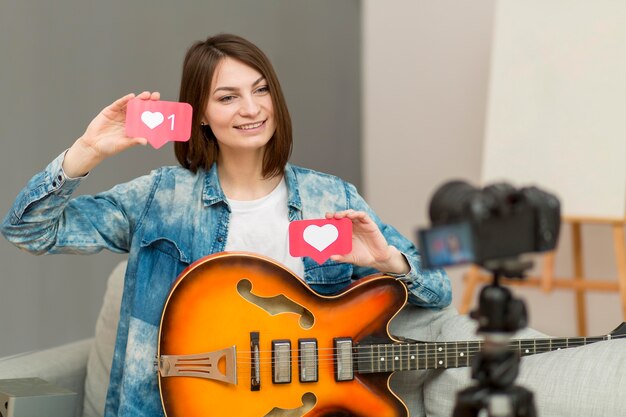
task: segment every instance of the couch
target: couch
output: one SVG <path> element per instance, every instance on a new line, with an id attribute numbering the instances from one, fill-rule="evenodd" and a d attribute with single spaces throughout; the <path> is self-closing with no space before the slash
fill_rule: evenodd
<path id="1" fill-rule="evenodd" d="M 601 417 L 626 416 L 626 339 L 621 339 L 524 357 L 516 384 L 529 388 L 534 394 L 538 414 L 543 417 L 596 416 Z M 103 304 L 97 322 L 94 337 L 50 349 L 0 358 L 0 379 L 28 377 L 38 377 L 78 393 L 78 404 L 74 417 L 91 417 L 102 416 L 119 312 L 125 266 L 123 261 L 115 269 L 109 278 Z M 469 367 L 456 369 L 398 372 L 391 379 L 392 388 L 409 405 L 411 416 L 450 417 L 455 406 L 456 392 L 472 384 Z M 465 316 L 460 315 L 452 308 L 433 310 L 407 306 L 395 317 L 390 326 L 391 334 L 427 341 L 453 341 L 477 339 L 474 322 Z M 546 336 L 532 329 L 525 329 L 514 336 L 518 338 L 538 338 Z"/>

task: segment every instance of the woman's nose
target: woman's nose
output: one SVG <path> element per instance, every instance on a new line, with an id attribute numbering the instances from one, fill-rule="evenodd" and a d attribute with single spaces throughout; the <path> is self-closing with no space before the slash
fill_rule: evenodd
<path id="1" fill-rule="evenodd" d="M 241 103 L 240 114 L 244 116 L 256 116 L 260 111 L 260 106 L 253 96 L 251 96 L 243 99 Z"/>

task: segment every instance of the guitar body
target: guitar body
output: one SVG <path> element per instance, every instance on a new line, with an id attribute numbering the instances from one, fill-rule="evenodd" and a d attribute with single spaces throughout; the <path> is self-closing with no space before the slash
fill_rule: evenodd
<path id="1" fill-rule="evenodd" d="M 381 275 L 361 279 L 338 296 L 326 297 L 316 294 L 301 280 L 279 264 L 257 255 L 238 253 L 221 253 L 201 259 L 185 270 L 174 286 L 164 308 L 159 337 L 158 355 L 190 355 L 220 351 L 234 346 L 236 353 L 236 383 L 190 376 L 164 377 L 159 372 L 159 383 L 163 405 L 167 417 L 231 416 L 244 417 L 285 416 L 352 416 L 407 417 L 407 407 L 389 388 L 389 373 L 369 374 L 354 373 L 354 379 L 347 381 L 335 381 L 334 341 L 336 337 L 350 338 L 355 345 L 361 341 L 394 342 L 387 330 L 388 324 L 406 302 L 407 292 L 403 284 L 393 278 Z M 300 382 L 299 369 L 298 340 L 316 340 L 319 354 L 317 382 Z M 273 383 L 272 341 L 290 341 L 292 375 L 289 383 Z M 220 374 L 226 374 L 232 366 L 223 358 L 211 366 L 218 366 Z M 254 359 L 250 341 L 258 334 L 258 360 Z M 258 372 L 260 379 L 258 390 L 252 388 L 253 372 Z"/>

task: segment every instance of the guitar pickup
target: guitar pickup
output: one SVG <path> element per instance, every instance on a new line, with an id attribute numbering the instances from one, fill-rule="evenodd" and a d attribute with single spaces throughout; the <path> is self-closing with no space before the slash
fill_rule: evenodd
<path id="1" fill-rule="evenodd" d="M 299 359 L 299 379 L 301 383 L 314 382 L 318 382 L 318 367 L 317 344 L 317 339 L 299 339 L 298 343 Z"/>
<path id="2" fill-rule="evenodd" d="M 274 384 L 285 384 L 291 382 L 291 344 L 289 340 L 274 340 L 272 343 L 272 376 Z"/>
<path id="3" fill-rule="evenodd" d="M 334 338 L 335 365 L 335 380 L 339 382 L 344 381 L 350 381 L 354 379 L 353 358 L 353 343 L 351 338 Z"/>

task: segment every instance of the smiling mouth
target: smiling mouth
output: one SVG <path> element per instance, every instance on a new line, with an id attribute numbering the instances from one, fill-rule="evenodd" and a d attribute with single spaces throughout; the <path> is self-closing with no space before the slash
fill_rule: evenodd
<path id="1" fill-rule="evenodd" d="M 244 130 L 249 130 L 257 128 L 263 125 L 266 121 L 267 120 L 265 120 L 254 123 L 247 124 L 235 126 L 233 126 L 237 129 Z"/>

